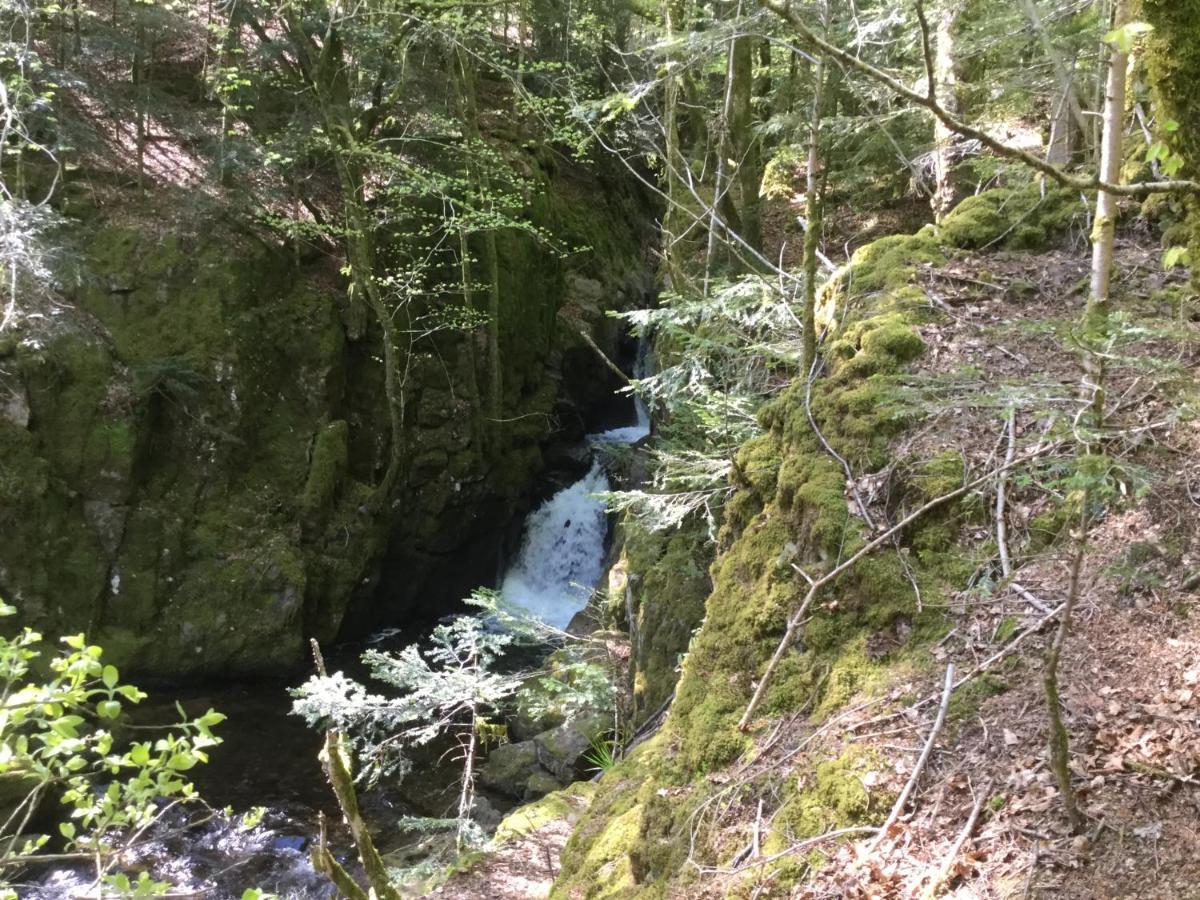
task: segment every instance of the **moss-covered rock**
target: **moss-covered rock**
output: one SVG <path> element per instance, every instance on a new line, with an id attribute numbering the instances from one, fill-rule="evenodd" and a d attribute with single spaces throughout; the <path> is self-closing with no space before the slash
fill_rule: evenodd
<path id="1" fill-rule="evenodd" d="M 1060 241 L 1075 226 L 1086 226 L 1087 214 L 1077 195 L 1062 187 L 1031 182 L 1020 188 L 997 188 L 965 199 L 959 203 L 939 228 L 939 239 L 956 248 L 974 250 L 987 248 L 1002 249 L 1045 249 Z"/>
<path id="2" fill-rule="evenodd" d="M 531 740 L 521 742 L 504 744 L 492 750 L 479 771 L 480 782 L 487 787 L 518 799 L 523 799 L 530 780 L 534 775 L 544 771 L 540 767 L 538 746 Z"/>
<path id="3" fill-rule="evenodd" d="M 564 821 L 573 825 L 588 807 L 596 791 L 596 783 L 588 781 L 574 783 L 565 788 L 551 792 L 537 800 L 519 807 L 511 812 L 503 819 L 493 835 L 492 844 L 496 846 L 537 831 L 554 822 Z"/>

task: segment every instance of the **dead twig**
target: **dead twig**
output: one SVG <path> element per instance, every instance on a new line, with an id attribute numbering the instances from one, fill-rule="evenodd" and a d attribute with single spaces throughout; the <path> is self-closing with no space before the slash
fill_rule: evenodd
<path id="1" fill-rule="evenodd" d="M 932 900 L 938 894 L 948 878 L 962 848 L 974 831 L 983 807 L 986 802 L 991 790 L 990 781 L 979 792 L 967 821 L 939 867 L 935 875 L 923 894 L 923 900 Z"/>
<path id="2" fill-rule="evenodd" d="M 952 662 L 947 668 L 944 683 L 942 699 L 936 718 L 925 745 L 904 788 L 898 797 L 887 819 L 875 839 L 868 847 L 867 854 L 873 854 L 878 848 L 902 813 L 927 763 L 944 723 L 951 695 L 954 689 L 954 666 Z"/>
<path id="3" fill-rule="evenodd" d="M 997 542 L 1002 573 L 1005 578 L 1011 577 L 1011 562 L 1008 549 L 1006 515 L 1006 500 L 1008 473 L 1007 469 L 1002 471 L 997 480 L 995 511 L 995 521 Z M 1007 445 L 1005 459 L 1005 466 L 1011 465 L 1015 452 L 1016 413 L 1014 408 L 1010 406 L 1007 416 Z"/>

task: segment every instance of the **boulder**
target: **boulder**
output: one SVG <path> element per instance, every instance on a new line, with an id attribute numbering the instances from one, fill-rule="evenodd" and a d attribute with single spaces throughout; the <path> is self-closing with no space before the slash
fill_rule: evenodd
<path id="1" fill-rule="evenodd" d="M 611 729 L 611 716 L 601 713 L 582 715 L 536 736 L 532 741 L 536 751 L 536 759 L 540 766 L 563 782 L 573 781 L 586 770 L 587 764 L 583 757 L 592 749 L 593 742 Z"/>
<path id="2" fill-rule="evenodd" d="M 537 800 L 546 795 L 562 789 L 563 784 L 559 779 L 540 769 L 528 778 L 523 799 L 526 803 Z"/>
<path id="3" fill-rule="evenodd" d="M 479 773 L 480 781 L 484 786 L 517 799 L 522 799 L 525 795 L 531 776 L 540 771 L 538 751 L 533 741 L 522 741 L 514 743 L 505 744 L 491 751 Z"/>

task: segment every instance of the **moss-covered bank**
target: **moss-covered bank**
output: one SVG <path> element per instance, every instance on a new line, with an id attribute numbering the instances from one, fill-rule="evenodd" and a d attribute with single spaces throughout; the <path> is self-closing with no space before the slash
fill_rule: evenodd
<path id="1" fill-rule="evenodd" d="M 740 449 L 735 466 L 737 492 L 727 505 L 702 626 L 692 641 L 667 721 L 660 732 L 604 777 L 594 802 L 564 852 L 556 897 L 660 897 L 700 876 L 685 860 L 716 866 L 728 865 L 742 845 L 708 832 L 695 813 L 727 780 L 722 771 L 749 753 L 782 716 L 807 713 L 815 725 L 849 703 L 929 664 L 928 649 L 947 629 L 937 601 L 963 585 L 976 564 L 960 547 L 959 534 L 980 512 L 969 499 L 945 506 L 903 533 L 898 547 L 869 556 L 835 582 L 819 601 L 801 639 L 779 668 L 748 736 L 736 726 L 790 613 L 808 588 L 797 567 L 818 574 L 862 545 L 866 529 L 851 509 L 842 468 L 821 446 L 809 425 L 804 385 L 794 385 L 762 413 L 766 433 Z M 1044 201 L 1035 186 L 1018 191 L 1002 190 L 969 200 L 938 229 L 930 226 L 913 235 L 890 237 L 861 248 L 826 291 L 823 300 L 827 320 L 843 323 L 826 345 L 827 373 L 813 391 L 810 410 L 830 443 L 860 475 L 896 465 L 892 504 L 910 509 L 961 484 L 965 472 L 959 458 L 888 459 L 893 442 L 922 418 L 901 385 L 904 374 L 925 349 L 918 328 L 936 314 L 916 282 L 920 265 L 944 263 L 956 250 L 1006 242 L 1025 227 L 1045 242 L 1061 236 L 1075 214 L 1070 199 L 1052 190 Z M 868 753 L 852 744 L 811 773 L 780 770 L 776 790 L 768 791 L 766 844 L 774 849 L 832 828 L 879 821 L 888 799 L 865 791 L 862 778 L 873 765 Z M 771 886 L 778 896 L 805 873 L 804 859 L 783 859 Z"/>

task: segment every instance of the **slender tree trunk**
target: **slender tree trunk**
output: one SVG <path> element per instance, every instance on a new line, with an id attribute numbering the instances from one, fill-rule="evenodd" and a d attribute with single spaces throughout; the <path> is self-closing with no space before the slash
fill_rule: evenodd
<path id="1" fill-rule="evenodd" d="M 727 51 L 725 87 L 721 118 L 717 127 L 716 153 L 717 157 L 714 181 L 713 198 L 710 206 L 703 286 L 703 296 L 708 297 L 712 274 L 712 268 L 718 245 L 718 235 L 721 225 L 718 211 L 722 206 L 727 189 L 727 160 L 734 155 L 732 147 L 731 130 L 734 109 L 735 59 L 738 37 L 730 38 Z M 738 1 L 736 16 L 740 16 L 742 2 Z"/>
<path id="2" fill-rule="evenodd" d="M 803 344 L 800 372 L 801 378 L 810 378 L 816 358 L 816 330 L 815 315 L 816 297 L 817 255 L 822 227 L 821 164 L 820 141 L 826 61 L 822 55 L 816 64 L 810 127 L 806 183 L 806 226 L 804 246 L 804 300 L 802 312 Z M 822 7 L 823 28 L 827 31 L 829 22 L 829 0 L 823 0 Z"/>
<path id="3" fill-rule="evenodd" d="M 663 221 L 664 264 L 668 288 L 680 291 L 685 283 L 681 264 L 679 247 L 683 232 L 680 226 L 679 206 L 682 192 L 675 173 L 677 168 L 684 165 L 679 144 L 678 106 L 680 86 L 675 69 L 678 63 L 673 46 L 677 36 L 677 28 L 681 25 L 685 10 L 683 0 L 666 0 L 663 5 L 664 24 L 668 48 L 664 89 L 664 174 L 667 205 Z"/>
<path id="4" fill-rule="evenodd" d="M 80 0 L 72 0 L 71 11 L 72 9 L 72 28 L 73 34 L 72 51 L 72 55 L 76 57 L 81 53 L 82 47 L 81 17 L 80 10 Z"/>
<path id="5" fill-rule="evenodd" d="M 466 849 L 467 827 L 470 822 L 475 793 L 475 769 L 479 738 L 478 733 L 479 720 L 478 715 L 478 707 L 473 701 L 469 708 L 468 732 L 465 738 L 463 769 L 461 777 L 457 819 L 458 823 L 456 839 L 457 849 L 460 854 Z M 479 669 L 479 659 L 472 643 L 472 650 L 467 662 L 474 674 L 478 677 Z"/>
<path id="6" fill-rule="evenodd" d="M 472 286 L 471 263 L 468 235 L 464 227 L 458 228 L 460 273 L 462 281 L 463 297 L 464 306 L 469 310 L 475 311 Z M 464 344 L 468 359 L 468 376 L 467 383 L 468 397 L 472 410 L 482 410 L 483 408 L 478 380 L 478 363 L 475 350 L 475 341 L 469 338 Z M 473 436 L 479 437 L 482 443 L 486 441 L 487 429 L 475 430 L 479 418 L 473 414 L 470 420 Z"/>
<path id="7" fill-rule="evenodd" d="M 1110 47 L 1106 40 L 1100 39 L 1096 58 L 1094 103 L 1091 109 L 1101 109 L 1104 105 L 1106 94 L 1106 80 L 1110 67 Z M 1098 20 L 1101 24 L 1101 32 L 1106 34 L 1114 18 L 1114 0 L 1097 0 Z M 1098 148 L 1101 146 L 1103 129 L 1103 118 L 1092 115 L 1090 122 L 1090 146 Z"/>
<path id="8" fill-rule="evenodd" d="M 147 124 L 147 114 L 144 81 L 145 77 L 146 29 L 140 7 L 136 14 L 137 22 L 135 29 L 135 44 L 131 76 L 132 84 L 135 96 L 135 110 L 137 186 L 138 191 L 142 192 L 144 188 L 144 164 Z"/>
<path id="9" fill-rule="evenodd" d="M 1061 655 L 1070 631 L 1071 616 L 1079 600 L 1082 589 L 1082 567 L 1086 556 L 1089 516 L 1090 491 L 1085 491 L 1082 501 L 1083 508 L 1078 531 L 1075 537 L 1076 545 L 1071 562 L 1067 597 L 1059 619 L 1059 624 L 1046 654 L 1043 672 L 1043 685 L 1049 720 L 1049 751 L 1051 767 L 1058 783 L 1065 814 L 1073 831 L 1080 831 L 1085 821 L 1079 809 L 1070 769 L 1070 737 L 1062 716 L 1058 672 Z"/>
<path id="10" fill-rule="evenodd" d="M 1085 466 L 1087 457 L 1096 451 L 1104 424 L 1104 410 L 1106 397 L 1104 356 L 1109 332 L 1111 274 L 1118 199 L 1111 192 L 1099 191 L 1094 225 L 1091 288 L 1084 317 L 1082 402 L 1084 407 L 1077 432 L 1079 465 Z M 1082 591 L 1081 574 L 1086 555 L 1093 491 L 1088 486 L 1082 491 L 1080 517 L 1066 600 L 1057 631 L 1046 656 L 1043 679 L 1050 727 L 1049 749 L 1051 766 L 1056 776 L 1070 827 L 1077 831 L 1084 825 L 1071 777 L 1069 733 L 1062 718 L 1058 671 L 1062 651 L 1070 633 L 1072 613 Z M 1129 54 L 1114 46 L 1109 63 L 1101 142 L 1100 179 L 1107 183 L 1119 183 Z M 1117 0 L 1113 27 L 1120 28 L 1129 22 L 1130 0 Z M 1087 482 L 1098 476 L 1092 471 L 1080 472 Z"/>
<path id="11" fill-rule="evenodd" d="M 1098 432 L 1104 425 L 1105 389 L 1104 347 L 1109 333 L 1111 282 L 1115 229 L 1118 215 L 1117 196 L 1102 190 L 1098 192 L 1092 237 L 1093 247 L 1090 290 L 1084 325 L 1084 390 L 1090 398 L 1091 416 L 1090 428 Z M 1129 54 L 1114 46 L 1110 59 L 1104 108 L 1099 177 L 1106 183 L 1116 184 L 1120 180 L 1122 157 L 1122 141 L 1126 102 L 1126 85 Z M 1121 28 L 1130 21 L 1130 0 L 1118 0 L 1115 11 L 1114 28 Z"/>
<path id="12" fill-rule="evenodd" d="M 240 0 L 232 0 L 226 32 L 223 39 L 219 58 L 216 91 L 221 107 L 221 115 L 218 151 L 218 180 L 224 187 L 231 183 L 232 169 L 229 163 L 229 134 L 231 126 L 231 98 L 228 93 L 230 89 L 225 83 L 226 74 L 232 63 L 234 55 L 240 44 L 241 21 L 240 16 Z"/>
<path id="13" fill-rule="evenodd" d="M 740 36 L 733 41 L 730 92 L 732 101 L 728 126 L 728 152 L 736 167 L 734 173 L 738 183 L 740 231 L 742 238 L 756 251 L 761 251 L 762 242 L 759 194 L 762 177 L 761 156 L 758 139 L 753 133 L 753 106 L 754 86 L 753 71 L 754 55 L 759 39 L 751 36 Z"/>
<path id="14" fill-rule="evenodd" d="M 1073 121 L 1086 141 L 1091 129 L 1084 115 L 1076 93 L 1072 71 L 1074 66 L 1069 66 L 1055 47 L 1038 10 L 1035 0 L 1021 0 L 1022 6 L 1042 46 L 1044 52 L 1054 67 L 1056 78 L 1064 103 L 1055 105 L 1061 112 L 1057 114 L 1052 125 L 1052 135 L 1057 127 L 1060 135 L 1059 143 L 1070 147 L 1070 134 L 1069 123 Z M 1060 118 L 1066 119 L 1067 127 L 1063 129 Z M 1055 142 L 1052 136 L 1050 147 L 1054 150 Z M 1067 159 L 1069 162 L 1069 148 Z"/>
<path id="15" fill-rule="evenodd" d="M 1072 119 L 1070 113 L 1070 84 L 1068 83 L 1056 98 L 1051 114 L 1050 129 L 1046 159 L 1051 165 L 1065 166 L 1070 163 L 1073 153 Z M 1082 136 L 1086 137 L 1088 132 L 1083 130 Z"/>
<path id="16" fill-rule="evenodd" d="M 956 25 L 962 8 L 959 0 L 940 0 L 937 12 L 938 17 L 935 40 L 934 77 L 933 89 L 944 108 L 954 115 L 958 112 L 955 42 Z M 957 187 L 953 176 L 954 150 L 957 135 L 940 120 L 935 118 L 935 189 L 931 204 L 935 220 L 940 222 L 956 203 Z"/>

